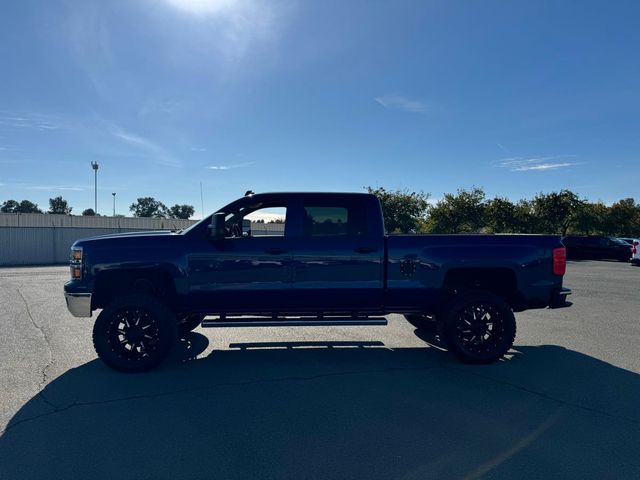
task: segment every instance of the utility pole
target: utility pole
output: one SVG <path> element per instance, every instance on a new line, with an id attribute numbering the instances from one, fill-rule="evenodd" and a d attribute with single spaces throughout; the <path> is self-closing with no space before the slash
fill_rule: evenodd
<path id="1" fill-rule="evenodd" d="M 96 215 L 98 214 L 97 209 L 97 173 L 99 166 L 97 162 L 93 161 L 92 160 L 91 165 L 94 171 L 94 210 Z"/>
<path id="2" fill-rule="evenodd" d="M 116 197 L 116 193 L 114 192 L 112 193 L 113 199 L 113 217 L 115 217 L 116 213 L 115 207 Z"/>

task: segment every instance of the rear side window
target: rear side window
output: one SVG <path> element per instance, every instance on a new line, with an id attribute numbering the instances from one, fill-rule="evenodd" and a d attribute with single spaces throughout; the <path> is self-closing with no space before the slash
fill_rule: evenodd
<path id="1" fill-rule="evenodd" d="M 305 236 L 357 236 L 366 234 L 366 210 L 364 202 L 354 201 L 342 205 L 328 204 L 321 204 L 324 202 L 311 202 L 304 205 L 304 232 Z"/>
<path id="2" fill-rule="evenodd" d="M 348 235 L 348 212 L 346 208 L 342 207 L 319 207 L 309 206 L 305 208 L 305 235 L 315 236 L 328 235 Z"/>

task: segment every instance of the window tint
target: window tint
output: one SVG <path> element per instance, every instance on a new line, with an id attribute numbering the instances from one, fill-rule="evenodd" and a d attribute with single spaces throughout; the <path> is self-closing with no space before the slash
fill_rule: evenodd
<path id="1" fill-rule="evenodd" d="M 366 211 L 364 203 L 356 201 L 346 205 L 326 205 L 310 203 L 304 207 L 304 234 L 307 236 L 324 236 L 347 235 L 354 236 L 366 234 Z"/>
<path id="2" fill-rule="evenodd" d="M 340 207 L 311 207 L 305 207 L 305 235 L 317 236 L 324 235 L 344 235 L 348 234 L 348 212 L 346 208 Z"/>

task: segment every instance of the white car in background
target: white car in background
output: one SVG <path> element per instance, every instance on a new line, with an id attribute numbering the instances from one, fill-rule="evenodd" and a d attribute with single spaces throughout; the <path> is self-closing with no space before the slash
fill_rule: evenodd
<path id="1" fill-rule="evenodd" d="M 630 244 L 632 249 L 632 256 L 630 261 L 633 265 L 640 266 L 640 240 L 633 238 L 619 238 L 622 240 Z"/>

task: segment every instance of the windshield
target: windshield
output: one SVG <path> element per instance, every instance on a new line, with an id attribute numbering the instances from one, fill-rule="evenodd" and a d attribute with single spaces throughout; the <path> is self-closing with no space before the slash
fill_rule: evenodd
<path id="1" fill-rule="evenodd" d="M 611 240 L 615 243 L 619 245 L 628 246 L 630 246 L 631 245 L 627 242 L 619 238 L 612 238 Z"/>

